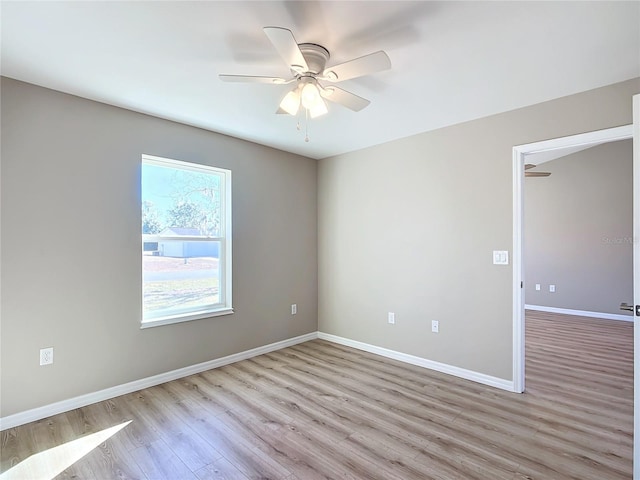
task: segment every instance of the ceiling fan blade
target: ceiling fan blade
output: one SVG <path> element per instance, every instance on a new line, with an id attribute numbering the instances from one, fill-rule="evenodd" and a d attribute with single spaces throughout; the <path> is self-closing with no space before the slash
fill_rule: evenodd
<path id="1" fill-rule="evenodd" d="M 291 31 L 287 29 L 279 27 L 264 27 L 263 30 L 281 56 L 290 68 L 297 71 L 300 70 L 304 72 L 308 71 L 309 68 L 303 55 Z"/>
<path id="2" fill-rule="evenodd" d="M 384 51 L 380 51 L 363 56 L 325 69 L 322 75 L 327 80 L 334 82 L 338 82 L 386 70 L 391 68 L 391 63 L 389 58 Z"/>
<path id="3" fill-rule="evenodd" d="M 277 85 L 289 83 L 291 81 L 278 77 L 257 76 L 243 75 L 238 75 L 220 74 L 219 77 L 222 81 L 228 82 L 251 83 L 260 83 L 279 84 Z"/>
<path id="4" fill-rule="evenodd" d="M 525 177 L 547 177 L 551 175 L 551 172 L 526 172 L 524 173 Z"/>
<path id="5" fill-rule="evenodd" d="M 320 90 L 321 96 L 328 100 L 342 105 L 356 112 L 362 110 L 370 104 L 370 101 L 359 96 L 334 86 L 329 86 Z"/>

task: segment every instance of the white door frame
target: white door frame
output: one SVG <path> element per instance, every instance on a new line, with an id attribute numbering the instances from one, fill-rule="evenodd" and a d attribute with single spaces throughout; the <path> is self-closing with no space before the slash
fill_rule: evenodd
<path id="1" fill-rule="evenodd" d="M 633 95 L 633 123 L 632 127 L 633 137 L 633 202 L 634 220 L 633 231 L 634 239 L 633 244 L 634 286 L 634 306 L 640 305 L 640 218 L 640 102 L 640 94 Z M 636 314 L 634 318 L 634 431 L 633 454 L 633 476 L 634 480 L 640 480 L 640 354 L 640 333 L 639 318 Z"/>
<path id="2" fill-rule="evenodd" d="M 575 147 L 584 147 L 626 139 L 633 138 L 633 124 L 617 127 L 532 143 L 513 147 L 513 291 L 513 392 L 521 393 L 525 391 L 524 330 L 524 290 L 523 286 L 524 278 L 523 253 L 523 193 L 524 167 L 526 156 L 531 154 Z M 634 208 L 634 216 L 640 215 Z"/>

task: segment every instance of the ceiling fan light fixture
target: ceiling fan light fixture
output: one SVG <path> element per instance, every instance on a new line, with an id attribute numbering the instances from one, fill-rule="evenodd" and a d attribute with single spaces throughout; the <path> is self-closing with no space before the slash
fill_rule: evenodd
<path id="1" fill-rule="evenodd" d="M 300 93 L 298 88 L 290 91 L 283 99 L 280 104 L 280 108 L 285 111 L 289 114 L 293 116 L 297 114 L 300 104 Z"/>
<path id="2" fill-rule="evenodd" d="M 311 108 L 308 109 L 309 113 L 309 115 L 312 119 L 325 114 L 328 113 L 328 108 L 325 102 L 320 98 L 319 98 L 317 103 Z"/>
<path id="3" fill-rule="evenodd" d="M 310 82 L 305 84 L 302 88 L 301 95 L 301 100 L 302 104 L 306 109 L 311 110 L 317 107 L 318 103 L 323 103 L 320 94 L 319 90 L 315 83 Z"/>

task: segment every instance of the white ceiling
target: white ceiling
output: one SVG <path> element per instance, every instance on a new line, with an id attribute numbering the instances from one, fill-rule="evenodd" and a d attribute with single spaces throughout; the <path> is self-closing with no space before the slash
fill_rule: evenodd
<path id="1" fill-rule="evenodd" d="M 322 158 L 540 102 L 640 76 L 640 2 L 563 2 L 555 1 L 541 2 L 268 1 L 198 2 L 50 2 L 2 1 L 1 75 L 226 134 L 314 158 Z M 329 66 L 382 49 L 390 56 L 393 70 L 340 83 L 341 87 L 372 101 L 370 106 L 357 113 L 331 103 L 329 114 L 309 122 L 310 143 L 305 143 L 293 117 L 273 113 L 288 87 L 283 85 L 222 83 L 216 76 L 223 73 L 287 76 L 289 71 L 261 29 L 266 25 L 290 28 L 298 41 L 323 44 L 331 53 Z"/>

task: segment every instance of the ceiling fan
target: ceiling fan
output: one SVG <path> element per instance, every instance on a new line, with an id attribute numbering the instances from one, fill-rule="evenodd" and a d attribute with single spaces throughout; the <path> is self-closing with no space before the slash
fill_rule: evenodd
<path id="1" fill-rule="evenodd" d="M 551 172 L 532 171 L 528 171 L 531 169 L 536 167 L 538 165 L 530 164 L 525 164 L 524 167 L 525 171 L 524 173 L 525 177 L 547 177 L 551 175 Z"/>
<path id="2" fill-rule="evenodd" d="M 370 101 L 338 87 L 332 84 L 389 69 L 391 65 L 390 59 L 384 51 L 379 51 L 330 67 L 326 67 L 331 54 L 326 48 L 314 43 L 297 43 L 291 31 L 280 27 L 264 27 L 264 32 L 291 70 L 291 78 L 259 76 L 219 74 L 220 79 L 227 82 L 267 83 L 276 85 L 295 84 L 282 100 L 276 113 L 285 113 L 296 116 L 301 105 L 309 117 L 314 118 L 329 112 L 325 99 L 342 105 L 357 112 L 369 105 Z"/>

